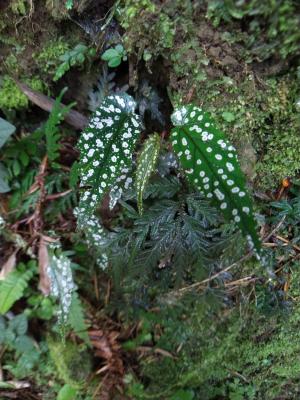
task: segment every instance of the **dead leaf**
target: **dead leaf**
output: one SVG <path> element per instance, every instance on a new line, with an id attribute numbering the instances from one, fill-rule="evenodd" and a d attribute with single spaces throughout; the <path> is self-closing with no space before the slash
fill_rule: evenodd
<path id="1" fill-rule="evenodd" d="M 10 380 L 12 381 L 5 381 L 6 384 L 14 386 L 13 387 L 13 389 L 18 390 L 19 390 L 31 387 L 30 383 L 25 381 L 16 381 Z"/>
<path id="2" fill-rule="evenodd" d="M 17 250 L 15 250 L 9 257 L 8 259 L 3 265 L 1 269 L 0 276 L 0 280 L 4 280 L 9 273 L 13 271 L 16 265 L 16 258 Z"/>
<path id="3" fill-rule="evenodd" d="M 39 274 L 39 282 L 38 287 L 41 292 L 47 297 L 50 293 L 50 289 L 51 283 L 48 275 L 47 270 L 49 263 L 49 258 L 47 246 L 46 242 L 43 236 L 41 236 L 39 246 L 38 252 Z"/>
<path id="4" fill-rule="evenodd" d="M 122 391 L 123 383 L 123 379 L 125 371 L 123 360 L 123 356 L 120 343 L 118 341 L 120 333 L 114 330 L 110 331 L 102 329 L 93 329 L 88 331 L 94 350 L 94 354 L 102 360 L 100 368 L 95 372 L 102 375 L 102 383 L 99 395 L 102 400 L 111 400 L 115 398 L 114 393 L 117 387 L 119 391 Z"/>

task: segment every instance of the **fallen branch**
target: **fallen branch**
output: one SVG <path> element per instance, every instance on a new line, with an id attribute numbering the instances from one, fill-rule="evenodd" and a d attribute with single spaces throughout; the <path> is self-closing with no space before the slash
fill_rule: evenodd
<path id="1" fill-rule="evenodd" d="M 27 96 L 30 101 L 42 109 L 49 112 L 52 110 L 55 100 L 39 92 L 35 91 L 25 84 L 21 82 L 16 79 L 14 79 L 17 85 L 23 93 Z M 88 123 L 88 119 L 82 114 L 74 110 L 70 110 L 68 114 L 65 117 L 65 121 L 70 125 L 79 130 L 83 130 Z M 63 108 L 65 106 L 62 104 Z"/>

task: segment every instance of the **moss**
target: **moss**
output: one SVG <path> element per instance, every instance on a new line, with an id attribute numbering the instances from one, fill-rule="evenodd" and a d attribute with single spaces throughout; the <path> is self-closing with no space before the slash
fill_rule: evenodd
<path id="1" fill-rule="evenodd" d="M 232 33 L 224 32 L 224 28 L 213 26 L 206 18 L 207 4 L 192 5 L 187 1 L 166 1 L 163 8 L 148 0 L 141 2 L 131 1 L 125 3 L 121 13 L 121 23 L 126 29 L 124 37 L 127 51 L 137 57 L 146 60 L 149 69 L 162 59 L 164 66 L 168 68 L 169 84 L 169 93 L 174 105 L 185 101 L 190 98 L 214 114 L 220 126 L 234 143 L 238 150 L 246 175 L 261 189 L 276 189 L 284 177 L 296 177 L 300 169 L 300 156 L 297 150 L 300 144 L 299 127 L 299 119 L 296 108 L 297 89 L 294 76 L 279 77 L 275 79 L 266 78 L 268 73 L 279 72 L 276 68 L 269 68 L 265 65 L 251 64 L 252 56 L 250 50 L 243 46 L 243 33 L 238 22 L 232 24 Z M 264 6 L 260 7 L 258 3 L 253 0 L 257 7 L 259 13 L 265 13 L 270 19 L 273 12 Z M 214 11 L 219 12 L 226 9 L 224 2 L 220 1 L 219 8 Z M 289 15 L 291 8 L 287 10 L 279 9 L 279 14 Z M 282 20 L 280 24 L 287 24 L 287 20 Z M 226 115 L 232 115 L 229 121 Z M 244 9 L 245 17 L 248 11 Z"/>
<path id="2" fill-rule="evenodd" d="M 2 80 L 0 87 L 0 109 L 8 110 L 17 109 L 15 110 L 27 108 L 29 104 L 29 100 L 22 92 L 15 83 L 12 78 L 7 75 L 5 75 Z M 41 79 L 37 77 L 32 78 L 23 80 L 34 90 L 41 91 L 41 92 L 45 91 L 45 85 Z"/>
<path id="3" fill-rule="evenodd" d="M 89 354 L 86 350 L 80 351 L 79 346 L 71 342 L 64 343 L 60 340 L 59 342 L 49 338 L 48 343 L 51 358 L 57 369 L 57 373 L 60 379 L 66 383 L 76 388 L 81 389 L 84 385 L 87 377 L 90 372 L 91 368 L 91 362 Z"/>
<path id="4" fill-rule="evenodd" d="M 68 42 L 66 42 L 64 38 L 60 37 L 60 38 L 56 40 L 52 40 L 45 44 L 40 53 L 36 55 L 36 61 L 38 66 L 42 72 L 53 75 L 56 69 L 61 63 L 59 57 L 61 56 L 71 48 Z"/>
<path id="5" fill-rule="evenodd" d="M 58 20 L 62 20 L 68 18 L 68 11 L 66 7 L 66 1 L 64 0 L 46 0 L 46 7 L 49 12 L 54 19 Z"/>
<path id="6" fill-rule="evenodd" d="M 145 384 L 144 389 L 145 395 L 137 399 L 154 398 L 169 399 L 175 392 L 181 388 L 193 390 L 195 394 L 194 399 L 204 400 L 224 398 L 253 399 L 264 399 L 273 400 L 281 398 L 298 399 L 300 388 L 299 368 L 300 354 L 300 335 L 298 327 L 300 320 L 300 306 L 296 303 L 291 314 L 287 308 L 267 316 L 261 313 L 258 306 L 262 295 L 266 300 L 272 293 L 268 288 L 257 285 L 255 289 L 257 300 L 256 307 L 239 305 L 240 309 L 212 312 L 212 308 L 206 306 L 203 312 L 203 299 L 187 308 L 188 312 L 184 312 L 181 304 L 181 311 L 177 316 L 173 309 L 167 312 L 164 316 L 156 346 L 169 351 L 179 346 L 180 350 L 176 354 L 176 358 L 164 357 L 160 358 L 148 357 L 144 359 L 142 370 Z M 295 270 L 290 289 L 293 296 L 299 297 L 299 273 Z M 234 393 L 243 393 L 242 397 L 233 397 Z"/>
<path id="7" fill-rule="evenodd" d="M 152 1 L 148 0 L 139 1 L 135 0 L 125 1 L 123 7 L 120 11 L 121 16 L 120 21 L 122 27 L 126 29 L 124 37 L 124 41 L 126 49 L 129 53 L 135 53 L 139 59 L 142 58 L 148 63 L 148 67 L 150 67 L 150 60 L 154 60 L 165 52 L 166 49 L 171 49 L 173 45 L 174 35 L 175 33 L 174 22 L 164 10 L 157 6 Z M 168 51 L 164 54 L 167 55 Z"/>
<path id="8" fill-rule="evenodd" d="M 22 15 L 22 16 L 26 14 L 27 12 L 28 6 L 28 2 L 24 0 L 13 0 L 11 3 L 10 7 L 14 14 L 18 15 Z"/>

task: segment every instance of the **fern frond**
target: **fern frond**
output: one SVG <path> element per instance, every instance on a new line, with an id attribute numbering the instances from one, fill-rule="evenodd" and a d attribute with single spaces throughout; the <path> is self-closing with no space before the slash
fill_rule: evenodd
<path id="1" fill-rule="evenodd" d="M 105 98 L 106 97 L 114 91 L 116 85 L 114 81 L 113 81 L 115 77 L 116 74 L 113 72 L 109 73 L 108 70 L 107 64 L 106 63 L 103 67 L 101 76 L 100 77 L 96 86 L 96 90 L 95 91 L 93 90 L 88 93 L 89 98 L 88 101 L 88 105 L 89 109 L 93 112 L 95 112 L 98 107 L 100 107 L 100 106 Z"/>
<path id="2" fill-rule="evenodd" d="M 33 272 L 30 268 L 29 270 L 23 271 L 15 270 L 8 274 L 4 281 L 0 282 L 0 314 L 4 314 L 8 312 L 16 301 L 20 299 L 23 295 L 24 291 L 28 285 L 29 280 L 33 277 Z"/>
<path id="3" fill-rule="evenodd" d="M 136 177 L 136 185 L 138 204 L 138 208 L 141 215 L 143 212 L 143 193 L 152 173 L 154 172 L 158 157 L 160 148 L 160 138 L 158 134 L 152 134 L 145 142 L 143 148 L 138 158 L 137 164 Z"/>
<path id="4" fill-rule="evenodd" d="M 62 107 L 61 102 L 62 98 L 68 88 L 64 88 L 56 99 L 51 112 L 47 121 L 44 127 L 44 129 L 46 140 L 46 145 L 48 160 L 52 161 L 56 160 L 59 156 L 60 145 L 59 142 L 61 138 L 60 130 L 58 127 L 70 110 L 74 104 L 67 106 Z"/>
<path id="5" fill-rule="evenodd" d="M 190 183 L 195 186 L 207 199 L 211 199 L 219 208 L 227 220 L 234 220 L 246 236 L 251 246 L 255 248 L 256 252 L 260 252 L 261 244 L 256 230 L 256 226 L 253 214 L 251 199 L 246 189 L 246 183 L 238 162 L 235 148 L 229 143 L 224 134 L 217 129 L 210 117 L 208 113 L 204 112 L 199 108 L 192 105 L 187 105 L 175 111 L 172 116 L 172 121 L 175 126 L 172 131 L 172 146 L 177 155 Z"/>
<path id="6" fill-rule="evenodd" d="M 89 336 L 87 332 L 87 326 L 85 322 L 84 315 L 84 311 L 82 305 L 82 304 L 77 293 L 73 291 L 71 305 L 69 310 L 68 321 L 69 324 L 72 328 L 78 337 L 82 339 L 86 344 L 90 344 L 90 341 Z"/>

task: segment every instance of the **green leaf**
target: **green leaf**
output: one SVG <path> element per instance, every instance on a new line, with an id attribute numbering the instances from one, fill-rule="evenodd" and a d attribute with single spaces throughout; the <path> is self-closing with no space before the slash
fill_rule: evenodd
<path id="1" fill-rule="evenodd" d="M 28 325 L 28 321 L 26 315 L 22 314 L 19 314 L 11 320 L 9 322 L 9 328 L 17 333 L 17 335 L 25 335 L 26 331 L 27 333 Z"/>
<path id="2" fill-rule="evenodd" d="M 71 10 L 73 7 L 73 0 L 67 0 L 65 4 L 65 6 L 67 10 Z"/>
<path id="3" fill-rule="evenodd" d="M 89 336 L 87 332 L 87 326 L 84 319 L 84 311 L 80 300 L 77 293 L 73 291 L 72 297 L 72 301 L 71 306 L 69 312 L 68 321 L 70 325 L 78 337 L 82 339 L 85 343 L 90 344 L 90 341 Z"/>
<path id="4" fill-rule="evenodd" d="M 118 56 L 118 57 L 111 58 L 108 63 L 108 66 L 112 68 L 119 66 L 121 64 L 122 58 Z"/>
<path id="5" fill-rule="evenodd" d="M 124 94 L 119 94 L 106 97 L 100 106 L 93 115 L 88 126 L 84 131 L 79 141 L 78 146 L 80 151 L 79 172 L 81 179 L 81 186 L 87 187 L 81 196 L 79 207 L 79 214 L 92 214 L 104 196 L 116 183 L 119 177 L 128 173 L 132 163 L 132 156 L 134 151 L 135 145 L 141 131 L 141 123 L 138 115 L 134 113 L 135 103 L 131 96 Z"/>
<path id="6" fill-rule="evenodd" d="M 120 54 L 119 53 L 116 49 L 112 48 L 107 50 L 102 54 L 101 58 L 102 60 L 107 61 L 111 60 L 113 58 L 120 58 Z"/>
<path id="7" fill-rule="evenodd" d="M 195 186 L 203 195 L 212 200 L 220 209 L 227 220 L 234 220 L 246 236 L 250 244 L 256 251 L 260 251 L 261 245 L 256 229 L 251 200 L 247 192 L 245 178 L 241 171 L 237 158 L 236 149 L 229 143 L 224 134 L 217 129 L 209 114 L 192 105 L 187 105 L 176 110 L 172 116 L 172 121 L 175 126 L 172 131 L 171 137 L 173 149 L 177 155 L 190 183 Z"/>
<path id="8" fill-rule="evenodd" d="M 6 181 L 7 179 L 8 173 L 6 169 L 3 164 L 0 163 L 0 193 L 5 193 L 9 191 L 10 189 Z"/>
<path id="9" fill-rule="evenodd" d="M 195 395 L 193 390 L 185 390 L 181 389 L 177 391 L 171 396 L 170 400 L 193 400 Z"/>
<path id="10" fill-rule="evenodd" d="M 0 119 L 0 148 L 2 147 L 9 138 L 15 131 L 16 130 L 15 126 L 11 124 L 7 121 L 1 118 Z"/>
<path id="11" fill-rule="evenodd" d="M 57 397 L 57 400 L 75 400 L 77 395 L 77 389 L 73 387 L 68 384 L 65 384 L 60 390 Z"/>
<path id="12" fill-rule="evenodd" d="M 223 119 L 228 122 L 231 122 L 235 120 L 235 117 L 233 113 L 229 112 L 223 112 L 222 115 Z"/>
<path id="13" fill-rule="evenodd" d="M 33 270 L 29 270 L 22 272 L 15 270 L 8 274 L 5 280 L 0 283 L 0 314 L 4 314 L 8 312 L 14 303 L 18 300 L 23 296 L 24 291 L 28 284 L 28 282 L 31 278 L 33 274 Z"/>
<path id="14" fill-rule="evenodd" d="M 143 212 L 143 193 L 152 173 L 154 172 L 158 157 L 159 153 L 160 145 L 160 136 L 156 133 L 149 137 L 145 142 L 142 150 L 138 158 L 137 164 L 136 179 L 136 186 L 138 202 L 138 208 L 141 215 Z"/>
<path id="15" fill-rule="evenodd" d="M 124 48 L 122 44 L 118 44 L 115 46 L 115 50 L 120 54 L 126 53 L 125 52 Z"/>

